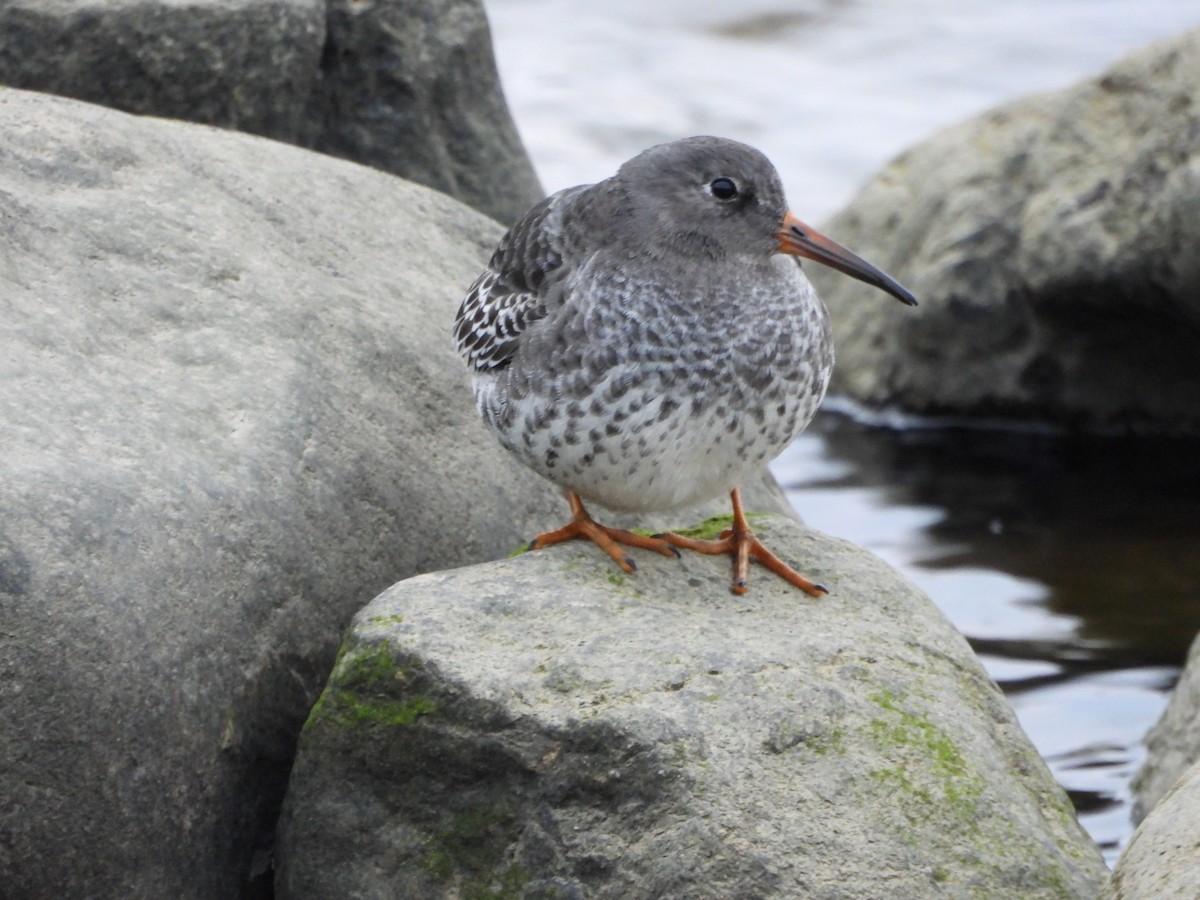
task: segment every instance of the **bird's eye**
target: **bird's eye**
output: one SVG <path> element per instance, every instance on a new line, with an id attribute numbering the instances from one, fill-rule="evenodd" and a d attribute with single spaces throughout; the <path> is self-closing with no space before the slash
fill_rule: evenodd
<path id="1" fill-rule="evenodd" d="M 723 201 L 728 201 L 733 199 L 738 196 L 739 190 L 737 184 L 731 179 L 727 177 L 717 177 L 708 186 L 710 192 L 717 199 Z"/>

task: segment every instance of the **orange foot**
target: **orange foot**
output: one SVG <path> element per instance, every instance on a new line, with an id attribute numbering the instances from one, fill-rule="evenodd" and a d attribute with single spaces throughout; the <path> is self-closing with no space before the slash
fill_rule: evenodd
<path id="1" fill-rule="evenodd" d="M 679 551 L 667 540 L 639 535 L 628 531 L 601 525 L 594 521 L 583 505 L 581 498 L 573 491 L 567 491 L 567 498 L 572 514 L 571 521 L 560 529 L 538 535 L 528 545 L 528 550 L 534 550 L 572 539 L 584 539 L 591 540 L 608 554 L 622 570 L 630 574 L 636 570 L 636 563 L 625 554 L 620 545 L 632 546 L 655 551 L 665 556 L 680 557 Z"/>
<path id="2" fill-rule="evenodd" d="M 656 538 L 673 546 L 712 555 L 730 553 L 734 555 L 733 579 L 730 590 L 740 595 L 747 591 L 748 583 L 749 559 L 753 557 L 773 572 L 811 596 L 819 596 L 828 593 L 827 589 L 808 580 L 781 560 L 764 546 L 755 536 L 744 514 L 739 489 L 735 488 L 731 494 L 733 509 L 733 527 L 720 533 L 717 540 L 698 540 L 671 533 L 659 534 Z"/>

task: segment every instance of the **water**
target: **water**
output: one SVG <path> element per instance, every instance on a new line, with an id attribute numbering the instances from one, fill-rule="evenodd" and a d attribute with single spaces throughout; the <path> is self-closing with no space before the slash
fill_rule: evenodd
<path id="1" fill-rule="evenodd" d="M 1200 627 L 1200 482 L 1193 449 L 1141 442 L 1066 441 L 1047 437 L 864 427 L 826 412 L 774 467 L 808 524 L 872 549 L 924 589 L 971 641 L 1111 863 L 1130 834 L 1128 783 L 1142 757 L 1141 738 L 1162 710 L 1190 639 Z M 779 166 L 796 214 L 818 223 L 849 201 L 858 185 L 900 151 L 947 125 L 1026 94 L 1069 86 L 1145 43 L 1200 25 L 1200 5 L 1182 0 L 890 0 L 730 0 L 610 0 L 489 0 L 488 5 L 503 88 L 547 191 L 604 177 L 647 145 L 696 133 L 720 134 L 760 146 Z"/>
<path id="2" fill-rule="evenodd" d="M 997 104 L 1035 92 L 1064 87 L 1098 72 L 1127 51 L 1200 24 L 1200 4 L 1186 0 L 957 0 L 609 0 L 486 0 L 503 86 L 519 128 L 547 191 L 604 178 L 626 159 L 653 143 L 706 132 L 742 140 L 761 148 L 779 167 L 796 214 L 817 224 L 846 203 L 857 186 L 898 152 L 938 130 Z"/>

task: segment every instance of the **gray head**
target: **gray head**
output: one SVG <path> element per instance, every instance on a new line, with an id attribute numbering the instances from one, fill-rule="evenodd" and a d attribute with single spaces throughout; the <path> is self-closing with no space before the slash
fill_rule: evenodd
<path id="1" fill-rule="evenodd" d="M 800 221 L 789 211 L 778 172 L 762 153 L 740 142 L 709 136 L 697 136 L 652 147 L 622 165 L 616 176 L 596 186 L 604 193 L 612 218 L 619 219 L 622 238 L 640 249 L 681 253 L 692 257 L 718 259 L 736 255 L 766 258 L 777 252 L 810 258 L 884 290 L 909 305 L 916 305 L 911 293 L 881 271 Z"/>
<path id="2" fill-rule="evenodd" d="M 608 183 L 635 221 L 631 238 L 644 246 L 664 242 L 673 249 L 692 255 L 719 256 L 745 254 L 767 256 L 777 249 L 779 241 L 776 235 L 787 209 L 782 183 L 773 165 L 762 153 L 742 143 L 715 137 L 697 136 L 652 147 L 625 163 Z"/>

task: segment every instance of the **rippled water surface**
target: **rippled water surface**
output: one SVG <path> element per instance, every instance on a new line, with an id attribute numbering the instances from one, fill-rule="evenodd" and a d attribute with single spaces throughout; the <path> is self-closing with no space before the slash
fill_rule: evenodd
<path id="1" fill-rule="evenodd" d="M 774 467 L 808 524 L 870 548 L 924 589 L 971 641 L 1111 862 L 1130 833 L 1128 783 L 1141 758 L 1141 738 L 1160 713 L 1192 635 L 1200 628 L 1200 474 L 1195 447 L 1128 441 L 1065 441 L 1042 437 L 866 427 L 825 412 Z M 905 148 L 954 122 L 1028 93 L 1065 87 L 1099 71 L 1132 48 L 1200 24 L 1200 4 L 1175 0 L 878 0 L 750 0 L 743 2 L 704 0 L 491 0 L 487 2 L 503 84 L 513 113 L 547 190 L 600 179 L 647 145 L 695 133 L 722 134 L 760 146 L 779 166 L 796 214 L 818 223 L 846 203 L 864 179 Z"/>

